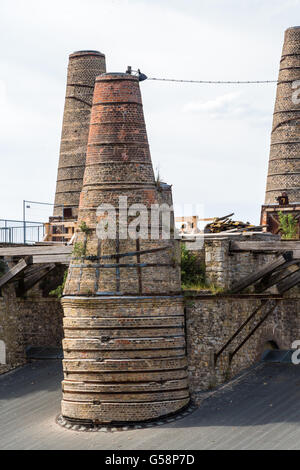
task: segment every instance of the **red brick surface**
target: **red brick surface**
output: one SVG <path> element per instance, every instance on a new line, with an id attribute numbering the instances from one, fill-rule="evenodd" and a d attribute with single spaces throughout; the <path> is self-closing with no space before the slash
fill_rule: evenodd
<path id="1" fill-rule="evenodd" d="M 80 231 L 76 234 L 75 245 L 82 247 L 82 252 L 74 255 L 71 261 L 63 299 L 65 339 L 63 343 L 65 355 L 62 412 L 67 418 L 90 419 L 96 422 L 139 421 L 166 415 L 180 409 L 189 402 L 189 394 L 187 384 L 187 364 L 185 350 L 183 299 L 180 295 L 180 271 L 178 255 L 178 246 L 172 238 L 154 240 L 140 236 L 138 240 L 119 237 L 122 224 L 117 218 L 117 239 L 99 239 L 96 232 L 98 206 L 102 203 L 111 203 L 118 210 L 119 196 L 127 196 L 129 206 L 134 203 L 143 203 L 150 215 L 151 204 L 172 203 L 171 187 L 157 185 L 154 176 L 143 113 L 139 83 L 136 77 L 126 74 L 105 74 L 96 79 L 85 169 L 79 209 L 79 225 L 84 221 L 89 229 L 88 233 Z M 143 253 L 150 249 L 155 251 Z"/>

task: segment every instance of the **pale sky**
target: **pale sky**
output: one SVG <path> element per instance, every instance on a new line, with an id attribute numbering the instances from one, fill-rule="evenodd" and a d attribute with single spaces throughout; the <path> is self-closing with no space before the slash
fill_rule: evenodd
<path id="1" fill-rule="evenodd" d="M 49 2 L 38 0 L 0 0 L 1 53 L 0 58 L 0 148 L 1 161 L 0 218 L 22 219 L 22 199 L 52 203 L 54 199 L 64 101 L 68 55 L 75 50 L 96 49 L 106 54 L 107 72 L 125 71 L 128 65 L 140 69 L 150 77 L 209 80 L 277 80 L 284 29 L 300 24 L 300 0 L 53 0 Z M 204 204 L 204 217 L 221 216 L 235 211 L 235 218 L 258 223 L 264 196 L 273 108 L 276 88 L 275 84 L 253 85 L 209 85 L 164 83 L 147 80 L 141 84 L 145 116 L 154 168 L 158 167 L 163 180 L 173 185 L 174 203 L 179 204 Z M 32 206 L 30 220 L 40 220 L 48 216 L 49 209 L 40 211 Z"/>

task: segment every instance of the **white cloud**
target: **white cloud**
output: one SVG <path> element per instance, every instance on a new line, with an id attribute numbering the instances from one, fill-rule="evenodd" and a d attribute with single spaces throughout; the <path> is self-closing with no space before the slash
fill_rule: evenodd
<path id="1" fill-rule="evenodd" d="M 7 100 L 7 94 L 6 85 L 4 81 L 5 80 L 0 80 L 0 109 L 3 109 L 3 107 L 5 104 Z"/>
<path id="2" fill-rule="evenodd" d="M 246 93 L 239 91 L 235 91 L 216 96 L 212 99 L 205 101 L 206 100 L 190 101 L 183 106 L 183 111 L 186 113 L 197 113 L 203 115 L 203 117 L 213 119 L 243 119 L 256 122 L 266 122 L 269 118 L 268 114 L 266 109 L 262 109 L 253 105 L 251 101 L 251 96 L 247 97 Z"/>
<path id="3" fill-rule="evenodd" d="M 283 12 L 299 6 L 300 4 L 300 0 L 284 0 L 284 2 L 281 0 L 272 0 L 272 7 L 269 5 L 268 11 L 271 16 L 274 16 L 282 14 Z M 296 26 L 293 24 L 289 25 L 292 26 Z"/>
<path id="4" fill-rule="evenodd" d="M 184 112 L 188 112 L 190 111 L 195 112 L 199 112 L 207 114 L 211 117 L 216 117 L 222 115 L 226 115 L 231 114 L 236 112 L 236 106 L 240 98 L 241 92 L 232 92 L 217 96 L 211 100 L 205 101 L 201 100 L 197 101 L 192 101 L 186 104 L 183 109 Z"/>

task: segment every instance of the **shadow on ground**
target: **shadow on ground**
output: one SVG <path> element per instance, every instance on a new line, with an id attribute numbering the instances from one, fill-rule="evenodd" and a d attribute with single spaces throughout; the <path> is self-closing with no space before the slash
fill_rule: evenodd
<path id="1" fill-rule="evenodd" d="M 60 360 L 36 362 L 8 373 L 0 377 L 0 448 L 43 449 L 101 448 L 106 449 L 269 449 L 300 449 L 300 367 L 292 364 L 268 363 L 261 363 L 248 371 L 237 380 L 230 382 L 213 393 L 209 398 L 205 399 L 196 411 L 182 419 L 159 426 L 138 430 L 109 433 L 98 432 L 94 433 L 69 431 L 55 424 L 55 418 L 60 410 L 62 369 Z"/>
<path id="2" fill-rule="evenodd" d="M 22 367 L 19 367 L 7 373 L 0 375 L 0 404 L 2 400 L 9 400 L 29 394 L 33 392 L 44 391 L 53 391 L 61 389 L 61 382 L 63 378 L 62 364 L 62 360 L 45 360 L 41 361 L 35 361 Z"/>

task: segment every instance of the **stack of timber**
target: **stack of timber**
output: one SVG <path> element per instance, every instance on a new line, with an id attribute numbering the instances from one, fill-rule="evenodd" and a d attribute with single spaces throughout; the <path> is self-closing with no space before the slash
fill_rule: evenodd
<path id="1" fill-rule="evenodd" d="M 212 222 L 205 226 L 204 233 L 216 233 L 233 232 L 256 231 L 262 231 L 264 226 L 260 225 L 260 226 L 251 225 L 249 222 L 235 221 L 230 218 L 235 214 L 231 212 L 231 214 L 218 218 L 219 217 L 213 218 Z"/>

